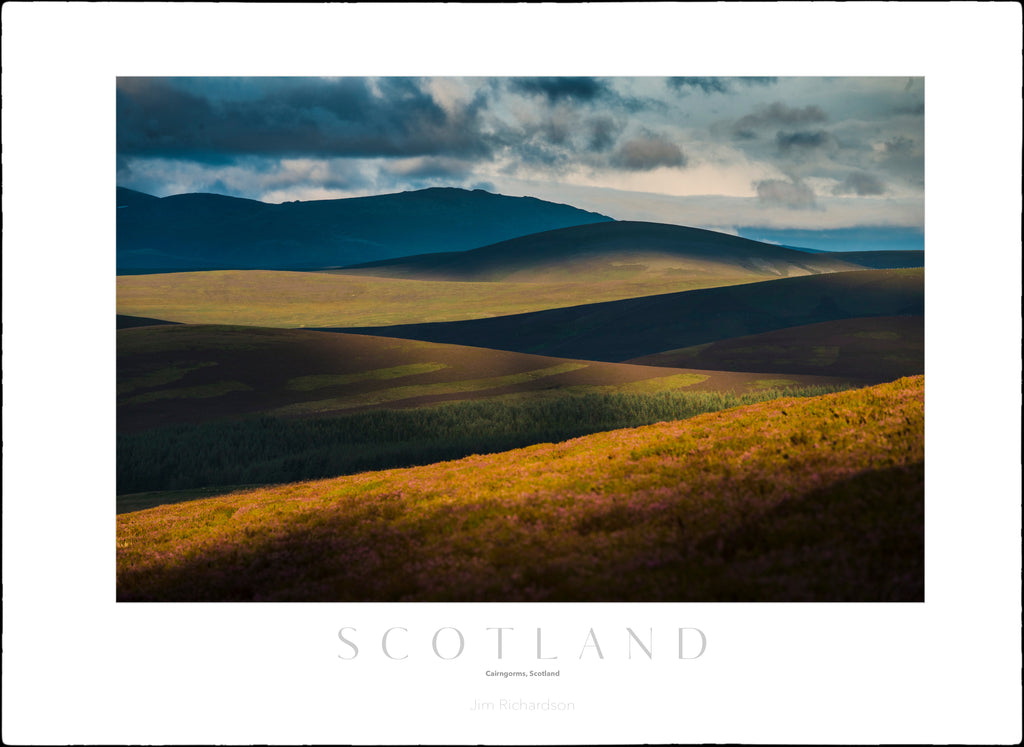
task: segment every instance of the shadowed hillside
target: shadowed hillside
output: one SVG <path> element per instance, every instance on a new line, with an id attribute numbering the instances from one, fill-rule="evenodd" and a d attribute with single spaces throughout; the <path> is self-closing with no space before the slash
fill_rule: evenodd
<path id="1" fill-rule="evenodd" d="M 754 375 L 614 363 L 572 360 L 462 346 L 315 331 L 226 326 L 170 325 L 121 330 L 117 335 L 118 431 L 132 432 L 174 423 L 198 423 L 257 414 L 285 417 L 300 417 L 345 413 L 377 408 L 413 407 L 466 400 L 549 397 L 558 394 L 643 393 L 675 390 L 745 392 L 780 386 L 840 384 L 841 380 L 824 377 L 799 377 L 782 383 Z"/>
<path id="2" fill-rule="evenodd" d="M 848 377 L 877 383 L 924 373 L 924 316 L 883 316 L 846 319 L 777 330 L 756 335 L 732 338 L 632 359 L 629 363 L 737 371 L 754 371 L 793 374 L 811 374 Z"/>
<path id="3" fill-rule="evenodd" d="M 883 269 L 910 268 L 924 268 L 924 250 L 881 250 L 879 251 L 856 251 L 834 252 L 830 255 L 836 259 L 868 268 Z"/>
<path id="4" fill-rule="evenodd" d="M 116 318 L 116 328 L 119 329 L 138 327 L 177 324 L 179 323 L 159 319 L 144 317 L 124 315 L 118 314 Z"/>
<path id="5" fill-rule="evenodd" d="M 158 198 L 118 187 L 117 194 L 117 270 L 280 269 L 324 268 L 424 252 L 464 250 L 535 232 L 594 222 L 611 222 L 610 217 L 528 197 L 509 197 L 476 190 L 438 188 L 369 197 L 274 204 L 213 194 L 187 194 Z"/>
<path id="6" fill-rule="evenodd" d="M 389 277 L 442 280 L 531 282 L 569 280 L 580 282 L 619 280 L 641 276 L 694 277 L 737 276 L 752 280 L 858 269 L 856 265 L 830 255 L 810 254 L 712 231 L 657 223 L 619 221 L 614 223 L 582 225 L 534 234 L 467 251 L 418 255 L 343 268 L 343 272 Z"/>
<path id="7" fill-rule="evenodd" d="M 705 289 L 479 320 L 372 328 L 351 328 L 334 330 L 459 344 L 590 360 L 623 361 L 664 351 L 773 330 L 840 319 L 871 316 L 919 315 L 924 313 L 923 270 L 867 270 L 781 279 L 735 286 Z"/>

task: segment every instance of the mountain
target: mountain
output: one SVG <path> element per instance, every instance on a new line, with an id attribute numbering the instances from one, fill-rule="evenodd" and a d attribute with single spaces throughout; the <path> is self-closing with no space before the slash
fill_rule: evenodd
<path id="1" fill-rule="evenodd" d="M 859 269 L 859 265 L 828 254 L 812 254 L 708 230 L 648 222 L 618 221 L 613 223 L 587 224 L 536 233 L 466 251 L 423 254 L 379 261 L 342 268 L 347 273 L 390 277 L 441 280 L 530 282 L 568 280 L 587 282 L 628 279 L 641 276 L 679 277 L 685 275 L 692 277 L 729 275 L 748 276 L 751 281 L 768 277 L 782 277 Z"/>
<path id="2" fill-rule="evenodd" d="M 610 361 L 623 361 L 665 351 L 789 327 L 855 317 L 913 315 L 924 314 L 923 269 L 864 270 L 771 280 L 740 285 L 657 295 L 486 319 L 370 328 L 345 328 L 338 331 L 484 347 L 560 357 Z"/>
<path id="3" fill-rule="evenodd" d="M 911 268 L 924 268 L 924 250 L 882 250 L 868 251 L 850 251 L 834 252 L 830 255 L 839 260 L 869 268 L 882 269 Z"/>
<path id="4" fill-rule="evenodd" d="M 903 226 L 883 226 L 855 226 L 843 228 L 813 229 L 802 229 L 738 226 L 737 233 L 747 238 L 806 250 L 832 252 L 859 251 L 924 251 L 924 233 L 921 227 Z"/>
<path id="5" fill-rule="evenodd" d="M 529 197 L 511 197 L 475 190 L 440 188 L 367 197 L 274 204 L 214 194 L 185 194 L 158 198 L 128 189 L 117 188 L 117 266 L 119 272 L 143 269 L 169 271 L 211 269 L 319 269 L 422 253 L 466 250 L 524 235 L 588 223 L 613 221 L 607 216 Z"/>

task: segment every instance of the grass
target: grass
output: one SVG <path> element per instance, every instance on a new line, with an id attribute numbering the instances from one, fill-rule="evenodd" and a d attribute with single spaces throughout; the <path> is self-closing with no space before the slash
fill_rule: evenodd
<path id="1" fill-rule="evenodd" d="M 626 383 L 610 385 L 582 385 L 569 387 L 568 391 L 575 393 L 623 393 L 652 394 L 673 391 L 705 382 L 711 377 L 707 374 L 683 373 Z M 788 382 L 794 386 L 797 382 Z"/>
<path id="2" fill-rule="evenodd" d="M 240 485 L 240 486 L 205 488 L 198 488 L 176 491 L 150 491 L 117 496 L 116 505 L 118 514 L 143 510 L 157 506 L 188 501 L 203 498 L 223 495 L 238 490 L 259 488 L 261 485 Z"/>
<path id="3" fill-rule="evenodd" d="M 120 515 L 117 527 L 117 592 L 119 600 L 236 601 L 859 601 L 923 601 L 923 376 L 868 388 L 804 399 L 786 398 L 649 426 L 606 432 L 557 443 L 417 467 L 253 490 Z"/>
<path id="4" fill-rule="evenodd" d="M 231 392 L 246 391 L 251 391 L 252 387 L 237 381 L 221 381 L 211 384 L 165 389 L 136 395 L 125 400 L 125 404 L 142 404 L 155 401 L 169 399 L 207 399 L 222 396 Z"/>
<path id="5" fill-rule="evenodd" d="M 295 391 L 312 391 L 320 389 L 347 385 L 356 382 L 373 380 L 381 381 L 437 371 L 449 367 L 443 363 L 416 363 L 347 374 L 329 374 L 300 376 L 289 380 L 286 385 L 287 389 Z"/>
<path id="6" fill-rule="evenodd" d="M 807 348 L 839 345 L 853 354 L 854 369 L 871 371 L 871 354 L 894 346 L 891 341 L 845 338 L 845 331 L 865 331 L 863 318 L 917 318 L 916 329 L 923 330 L 924 291 L 923 270 L 863 270 L 796 277 L 641 297 L 499 317 L 425 324 L 400 324 L 387 327 L 355 327 L 338 331 L 510 350 L 573 359 L 635 362 L 653 364 L 657 355 L 662 365 L 715 370 L 750 371 L 855 376 L 831 366 L 816 365 L 817 371 L 756 368 L 778 356 L 758 352 L 752 357 L 742 356 L 745 367 L 705 364 L 735 344 L 744 347 L 792 347 L 796 361 Z M 712 342 L 712 346 L 683 363 L 664 362 L 666 352 Z M 876 383 L 923 372 L 923 368 L 898 374 L 866 377 Z M 814 325 L 827 325 L 793 339 L 786 330 L 805 330 Z M 915 333 L 923 349 L 923 331 Z M 909 347 L 912 337 L 897 347 Z M 846 368 L 851 363 L 837 360 Z"/>
<path id="7" fill-rule="evenodd" d="M 137 389 L 157 387 L 172 383 L 181 379 L 191 372 L 203 368 L 217 365 L 215 361 L 190 363 L 186 362 L 177 363 L 157 370 L 151 371 L 144 375 L 117 381 L 117 395 L 129 394 Z"/>
<path id="8" fill-rule="evenodd" d="M 422 407 L 445 401 L 501 398 L 519 394 L 526 398 L 549 399 L 564 393 L 649 393 L 682 389 L 744 392 L 761 374 L 725 373 L 554 358 L 480 348 L 307 330 L 276 330 L 252 327 L 174 325 L 120 330 L 117 336 L 118 381 L 131 384 L 131 390 L 118 395 L 118 429 L 120 433 L 138 432 L 175 423 L 199 423 L 271 413 L 289 417 L 309 417 L 369 408 Z M 849 379 L 792 376 L 798 385 L 841 384 Z"/>
<path id="9" fill-rule="evenodd" d="M 772 378 L 770 379 L 759 379 L 752 383 L 752 387 L 757 390 L 772 389 L 777 389 L 791 386 L 795 384 L 794 380 L 779 378 Z"/>
<path id="10" fill-rule="evenodd" d="M 392 402 L 416 398 L 484 391 L 520 384 L 585 368 L 587 363 L 567 362 L 546 368 L 496 377 L 393 387 L 387 389 L 319 400 L 291 404 L 270 411 L 270 415 L 291 415 L 341 411 L 358 407 L 376 406 Z"/>
<path id="11" fill-rule="evenodd" d="M 683 418 L 782 396 L 811 396 L 832 390 L 824 386 L 787 389 L 767 389 L 743 395 L 713 392 L 609 393 L 556 393 L 536 400 L 516 398 L 455 402 L 417 409 L 368 411 L 330 418 L 291 419 L 270 417 L 195 425 L 175 425 L 117 437 L 117 491 L 119 495 L 147 491 L 171 491 L 243 484 L 279 483 L 347 474 L 364 470 L 420 465 L 475 453 L 494 452 L 620 428 Z"/>
<path id="12" fill-rule="evenodd" d="M 376 277 L 359 275 L 252 270 L 195 272 L 117 277 L 117 314 L 150 317 L 191 324 L 229 324 L 287 328 L 310 327 L 361 327 L 485 318 L 658 294 L 759 281 L 763 277 L 740 273 L 693 276 L 580 282 L 569 279 L 557 282 L 456 282 Z"/>
<path id="13" fill-rule="evenodd" d="M 720 339 L 714 342 L 635 358 L 629 362 L 647 365 L 682 366 L 720 370 L 757 371 L 790 374 L 814 374 L 856 378 L 878 383 L 905 376 L 920 374 L 924 369 L 924 319 L 922 315 L 857 317 L 783 328 L 759 334 Z"/>

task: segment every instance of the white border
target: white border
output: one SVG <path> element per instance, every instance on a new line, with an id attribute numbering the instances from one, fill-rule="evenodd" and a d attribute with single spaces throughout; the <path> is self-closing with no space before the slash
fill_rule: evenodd
<path id="1" fill-rule="evenodd" d="M 3 5 L 4 327 L 3 739 L 5 743 L 296 743 L 865 742 L 1012 743 L 1020 742 L 1020 314 L 1021 10 L 1017 4 L 808 4 L 444 5 L 26 4 Z M 457 74 L 922 75 L 926 78 L 927 227 L 927 602 L 922 605 L 119 605 L 113 604 L 113 550 L 114 78 L 118 75 L 330 74 Z M 539 626 L 561 655 L 561 679 L 527 684 L 529 695 L 576 702 L 573 714 L 469 714 L 470 701 L 514 689 L 482 676 L 493 660 L 490 626 L 514 626 L 527 642 Z M 696 661 L 625 659 L 613 652 L 626 626 L 670 636 L 677 626 L 699 627 L 708 635 L 708 652 Z M 391 626 L 409 627 L 410 661 L 382 661 L 371 634 Z M 451 663 L 433 657 L 428 636 L 446 625 L 467 635 L 467 654 Z M 599 634 L 607 658 L 603 663 L 576 659 L 590 626 Z M 350 663 L 335 633 L 343 625 L 355 626 L 364 650 Z"/>

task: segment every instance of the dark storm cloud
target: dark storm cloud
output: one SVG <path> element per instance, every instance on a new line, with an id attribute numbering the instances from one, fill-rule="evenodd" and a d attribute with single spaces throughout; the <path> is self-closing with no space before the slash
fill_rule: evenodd
<path id="1" fill-rule="evenodd" d="M 875 196 L 884 194 L 886 190 L 885 184 L 873 175 L 865 172 L 851 172 L 842 183 L 833 188 L 833 195 L 844 195 L 853 194 L 859 196 Z"/>
<path id="2" fill-rule="evenodd" d="M 610 92 L 608 84 L 596 78 L 586 77 L 535 77 L 533 78 L 513 78 L 508 81 L 509 88 L 514 91 L 530 94 L 542 95 L 552 102 L 567 100 L 584 101 L 590 101 Z"/>
<path id="3" fill-rule="evenodd" d="M 799 209 L 811 209 L 817 206 L 814 193 L 808 186 L 799 181 L 791 181 L 775 179 L 756 181 L 754 185 L 760 202 L 767 205 Z"/>
<path id="4" fill-rule="evenodd" d="M 567 118 L 551 116 L 545 119 L 542 123 L 540 129 L 545 139 L 550 143 L 556 145 L 565 145 L 569 143 L 573 128 L 572 123 Z"/>
<path id="5" fill-rule="evenodd" d="M 117 79 L 117 148 L 121 155 L 184 158 L 211 163 L 228 161 L 240 155 L 350 157 L 440 155 L 487 156 L 491 145 L 480 135 L 476 120 L 483 102 L 478 101 L 454 113 L 446 112 L 414 78 L 381 78 L 376 83 L 382 96 L 376 96 L 369 80 L 358 78 L 315 80 L 296 79 L 288 86 L 276 85 L 277 81 L 255 79 L 255 93 L 243 98 L 208 98 L 171 79 Z"/>
<path id="6" fill-rule="evenodd" d="M 611 148 L 623 127 L 610 117 L 606 116 L 592 117 L 588 122 L 589 134 L 588 147 L 593 151 L 605 151 Z"/>
<path id="7" fill-rule="evenodd" d="M 667 79 L 668 85 L 676 90 L 691 89 L 699 89 L 706 93 L 728 93 L 734 90 L 735 85 L 753 86 L 757 85 L 764 86 L 771 85 L 778 80 L 774 77 L 741 77 L 737 78 L 717 77 L 671 77 Z"/>
<path id="8" fill-rule="evenodd" d="M 685 166 L 688 161 L 678 145 L 659 137 L 646 137 L 629 140 L 623 143 L 611 157 L 610 162 L 612 166 L 623 170 L 636 171 L 649 170 L 662 166 Z"/>
<path id="9" fill-rule="evenodd" d="M 780 152 L 785 153 L 796 151 L 806 151 L 819 148 L 829 143 L 832 137 L 824 130 L 817 131 L 776 132 L 776 143 Z"/>
<path id="10" fill-rule="evenodd" d="M 792 108 L 780 102 L 776 102 L 770 105 L 761 107 L 755 111 L 739 119 L 734 126 L 735 131 L 801 124 L 823 122 L 827 120 L 827 115 L 818 105 L 809 105 L 802 108 Z"/>

